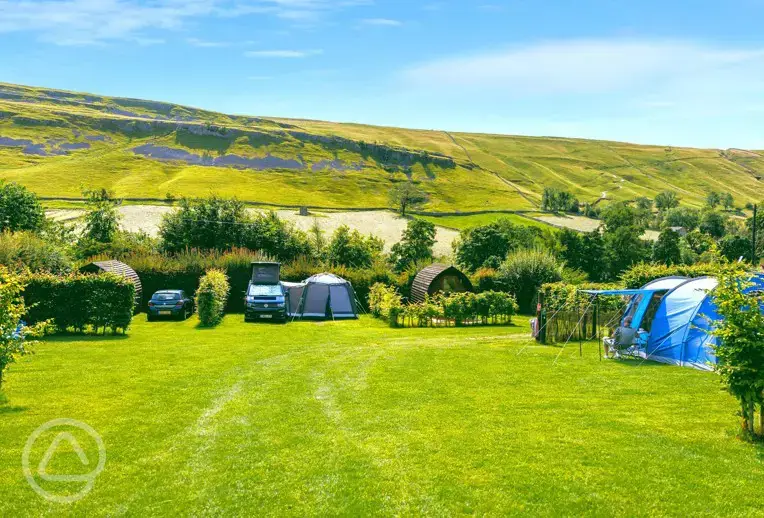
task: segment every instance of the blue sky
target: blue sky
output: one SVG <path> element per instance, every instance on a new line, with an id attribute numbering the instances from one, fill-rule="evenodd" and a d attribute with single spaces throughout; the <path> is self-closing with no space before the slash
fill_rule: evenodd
<path id="1" fill-rule="evenodd" d="M 231 113 L 291 117 L 458 131 L 582 137 L 671 145 L 764 149 L 764 0 L 712 1 L 644 1 L 367 0 L 0 0 L 0 81 L 174 102 Z"/>

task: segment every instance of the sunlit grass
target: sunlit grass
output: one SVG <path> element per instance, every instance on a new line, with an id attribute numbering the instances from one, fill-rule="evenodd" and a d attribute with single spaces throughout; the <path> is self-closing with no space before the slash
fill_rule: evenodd
<path id="1" fill-rule="evenodd" d="M 713 374 L 649 363 L 599 361 L 596 345 L 586 344 L 580 358 L 577 344 L 569 344 L 555 364 L 560 348 L 539 347 L 528 339 L 527 318 L 517 317 L 518 327 L 394 330 L 366 317 L 354 322 L 246 325 L 234 314 L 217 329 L 199 330 L 195 321 L 147 323 L 137 316 L 128 337 L 57 337 L 37 346 L 37 354 L 12 367 L 7 378 L 7 402 L 0 406 L 0 515 L 281 515 L 504 515 L 524 512 L 539 515 L 754 515 L 760 513 L 764 451 L 736 439 L 736 405 Z M 21 450 L 30 433 L 46 421 L 64 416 L 88 423 L 102 435 L 109 457 L 90 495 L 69 507 L 46 503 L 29 488 L 20 469 Z M 63 461 L 58 470 L 77 464 Z"/>

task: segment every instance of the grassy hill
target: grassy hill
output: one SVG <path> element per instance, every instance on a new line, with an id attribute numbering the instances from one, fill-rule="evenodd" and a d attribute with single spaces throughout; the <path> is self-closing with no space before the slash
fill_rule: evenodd
<path id="1" fill-rule="evenodd" d="M 701 205 L 708 190 L 731 191 L 739 205 L 764 198 L 764 155 L 753 151 L 674 148 L 575 139 L 526 137 L 422 131 L 325 122 L 226 115 L 167 103 L 100 96 L 0 83 L 0 178 L 20 182 L 45 197 L 80 197 L 81 187 L 108 187 L 121 197 L 153 199 L 210 194 L 233 195 L 247 201 L 285 205 L 365 208 L 386 206 L 389 186 L 410 177 L 431 194 L 428 211 L 534 210 L 545 186 L 565 188 L 590 203 L 602 198 L 625 200 L 670 189 L 678 192 L 686 204 Z"/>

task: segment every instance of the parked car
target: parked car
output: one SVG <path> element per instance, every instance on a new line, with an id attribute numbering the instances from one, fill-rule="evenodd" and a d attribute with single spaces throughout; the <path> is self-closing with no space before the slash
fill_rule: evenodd
<path id="1" fill-rule="evenodd" d="M 245 298 L 245 321 L 250 322 L 262 320 L 269 321 L 286 322 L 287 314 L 286 293 L 279 280 L 280 274 L 280 263 L 265 263 L 259 262 L 252 264 L 252 276 L 248 286 Z"/>
<path id="2" fill-rule="evenodd" d="M 187 319 L 193 314 L 195 306 L 194 301 L 191 297 L 187 296 L 183 290 L 160 290 L 153 294 L 148 303 L 148 307 L 147 320 L 152 321 L 160 317 L 168 317 L 183 320 Z"/>

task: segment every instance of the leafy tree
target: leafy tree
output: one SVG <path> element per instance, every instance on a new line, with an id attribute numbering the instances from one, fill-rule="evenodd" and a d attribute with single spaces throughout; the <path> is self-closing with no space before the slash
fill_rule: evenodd
<path id="1" fill-rule="evenodd" d="M 651 252 L 650 247 L 639 237 L 642 231 L 636 227 L 630 226 L 623 226 L 611 231 L 606 231 L 603 235 L 604 261 L 601 263 L 605 270 L 606 280 L 615 280 L 626 270 L 633 265 L 649 259 Z"/>
<path id="2" fill-rule="evenodd" d="M 399 210 L 401 216 L 405 216 L 408 209 L 420 207 L 427 202 L 429 198 L 427 194 L 412 182 L 402 182 L 395 185 L 389 192 L 389 199 L 392 206 Z"/>
<path id="3" fill-rule="evenodd" d="M 405 270 L 409 265 L 425 261 L 432 261 L 433 257 L 433 247 L 435 243 L 436 230 L 434 224 L 423 220 L 415 219 L 409 221 L 407 227 L 403 232 L 401 241 L 392 246 L 390 260 L 394 269 L 398 272 Z"/>
<path id="4" fill-rule="evenodd" d="M 510 251 L 534 246 L 539 235 L 540 231 L 535 228 L 517 225 L 513 224 L 508 218 L 502 218 L 488 225 L 470 228 L 462 231 L 458 240 L 453 244 L 457 263 L 470 271 L 474 271 L 488 263 L 494 264 L 502 262 Z"/>
<path id="5" fill-rule="evenodd" d="M 327 254 L 327 258 L 330 263 L 334 265 L 359 268 L 370 267 L 383 250 L 384 244 L 380 239 L 370 235 L 366 237 L 361 234 L 356 230 L 351 231 L 348 226 L 344 225 L 336 230 L 328 247 Z"/>
<path id="6" fill-rule="evenodd" d="M 706 198 L 706 203 L 709 208 L 714 209 L 721 204 L 722 200 L 721 194 L 715 191 L 711 191 L 713 192 L 709 192 Z"/>
<path id="7" fill-rule="evenodd" d="M 658 239 L 653 246 L 653 262 L 669 265 L 679 264 L 681 261 L 680 238 L 679 234 L 669 228 L 665 228 L 660 234 Z"/>
<path id="8" fill-rule="evenodd" d="M 750 240 L 743 236 L 734 234 L 730 234 L 723 237 L 719 242 L 719 247 L 721 255 L 729 261 L 733 262 L 738 261 L 741 257 L 745 260 L 751 261 L 751 244 Z"/>
<path id="9" fill-rule="evenodd" d="M 724 193 L 721 197 L 721 202 L 722 204 L 726 210 L 732 210 L 734 207 L 734 198 L 732 194 L 728 192 Z"/>
<path id="10" fill-rule="evenodd" d="M 159 231 L 162 242 L 162 247 L 166 252 L 177 253 L 188 249 L 217 250 L 222 251 L 237 247 L 242 247 L 263 252 L 281 260 L 290 260 L 309 253 L 310 247 L 307 236 L 279 217 L 273 212 L 251 216 L 242 201 L 213 197 L 193 201 L 182 199 L 178 210 L 164 216 Z"/>
<path id="11" fill-rule="evenodd" d="M 7 183 L 3 181 L 0 185 L 0 232 L 5 231 L 13 232 L 22 230 L 37 231 L 41 230 L 45 223 L 44 211 L 36 195 L 24 187 L 14 182 Z"/>
<path id="12" fill-rule="evenodd" d="M 689 231 L 696 229 L 700 223 L 700 214 L 698 210 L 687 207 L 675 207 L 666 212 L 664 220 L 664 225 L 668 227 L 682 227 Z"/>
<path id="13" fill-rule="evenodd" d="M 310 243 L 313 251 L 313 255 L 315 258 L 320 260 L 324 258 L 327 245 L 327 241 L 325 235 L 325 233 L 322 229 L 317 219 L 315 219 L 308 232 Z"/>
<path id="14" fill-rule="evenodd" d="M 21 319 L 27 313 L 22 294 L 24 288 L 18 276 L 12 273 L 4 266 L 0 266 L 0 390 L 2 386 L 4 374 L 8 366 L 16 361 L 20 357 L 31 353 L 31 346 L 35 344 L 26 340 L 26 336 L 34 335 L 41 331 L 44 324 L 29 328 L 24 325 Z"/>
<path id="15" fill-rule="evenodd" d="M 712 294 L 720 319 L 716 321 L 714 334 L 720 342 L 715 351 L 718 361 L 716 368 L 725 387 L 740 403 L 745 428 L 750 435 L 754 434 L 755 405 L 759 404 L 763 418 L 764 415 L 764 294 L 746 293 L 746 289 L 751 286 L 747 275 L 726 272 L 719 276 L 719 284 Z M 762 420 L 760 434 L 764 437 L 764 420 Z"/>
<path id="16" fill-rule="evenodd" d="M 699 228 L 701 232 L 714 238 L 718 239 L 724 236 L 729 218 L 725 215 L 715 211 L 705 211 L 701 216 Z"/>
<path id="17" fill-rule="evenodd" d="M 553 212 L 566 212 L 579 213 L 579 201 L 569 192 L 564 190 L 548 187 L 543 190 L 541 209 Z"/>
<path id="18" fill-rule="evenodd" d="M 616 202 L 608 205 L 601 213 L 601 218 L 604 224 L 606 232 L 611 232 L 623 227 L 629 227 L 638 229 L 637 235 L 641 235 L 644 231 L 646 227 L 637 209 L 633 208 L 622 202 Z"/>
<path id="19" fill-rule="evenodd" d="M 636 198 L 636 205 L 638 209 L 646 211 L 651 211 L 653 207 L 654 203 L 651 199 L 644 196 L 639 196 L 641 197 Z"/>
<path id="20" fill-rule="evenodd" d="M 665 191 L 658 194 L 655 199 L 655 204 L 657 208 L 661 211 L 665 211 L 679 206 L 680 199 L 675 192 L 669 191 Z"/>
<path id="21" fill-rule="evenodd" d="M 497 273 L 497 283 L 515 296 L 521 312 L 531 313 L 535 305 L 538 291 L 543 284 L 562 281 L 564 266 L 552 255 L 544 250 L 520 250 L 509 255 Z"/>
<path id="22" fill-rule="evenodd" d="M 99 189 L 95 190 L 87 190 L 83 191 L 88 208 L 85 218 L 85 228 L 82 238 L 100 243 L 110 243 L 119 230 L 119 224 L 121 217 L 117 209 L 121 204 L 121 200 L 115 199 L 111 193 L 105 189 Z"/>

